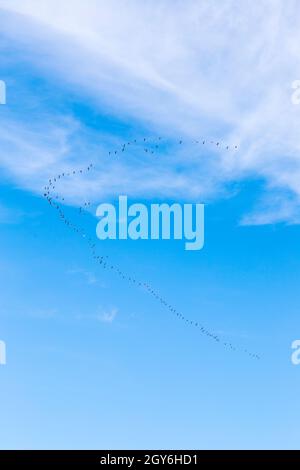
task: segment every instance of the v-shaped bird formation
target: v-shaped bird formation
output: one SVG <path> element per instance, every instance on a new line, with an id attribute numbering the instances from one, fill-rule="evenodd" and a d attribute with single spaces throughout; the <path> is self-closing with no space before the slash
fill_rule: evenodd
<path id="1" fill-rule="evenodd" d="M 89 165 L 79 169 L 61 173 L 49 179 L 47 184 L 44 188 L 44 196 L 52 208 L 56 210 L 59 218 L 67 227 L 78 235 L 86 242 L 93 260 L 104 269 L 113 271 L 122 279 L 137 288 L 143 288 L 150 295 L 165 309 L 176 318 L 189 325 L 198 329 L 200 333 L 208 337 L 215 342 L 230 350 L 243 353 L 254 359 L 259 360 L 261 356 L 250 351 L 246 348 L 237 347 L 230 342 L 225 340 L 205 327 L 201 322 L 190 319 L 170 303 L 155 289 L 149 283 L 138 280 L 134 274 L 130 275 L 119 268 L 115 263 L 110 261 L 109 257 L 99 253 L 96 246 L 95 240 L 91 238 L 83 228 L 74 223 L 66 216 L 63 208 L 65 201 L 65 197 L 60 197 L 55 192 L 56 186 L 67 178 L 91 172 L 96 169 L 96 165 L 90 163 Z M 164 143 L 164 139 L 160 136 L 154 141 L 145 137 L 141 140 L 135 139 L 127 142 L 117 149 L 108 151 L 106 156 L 110 158 L 122 156 L 129 151 L 135 146 L 142 146 L 143 152 L 150 155 L 155 155 Z M 177 144 L 182 147 L 185 144 L 194 144 L 201 147 L 214 146 L 214 148 L 222 149 L 228 151 L 238 149 L 237 145 L 232 146 L 226 145 L 219 141 L 214 141 L 207 139 L 202 139 L 190 141 L 182 139 L 178 139 Z M 91 202 L 85 202 L 77 209 L 82 216 L 91 206 Z"/>

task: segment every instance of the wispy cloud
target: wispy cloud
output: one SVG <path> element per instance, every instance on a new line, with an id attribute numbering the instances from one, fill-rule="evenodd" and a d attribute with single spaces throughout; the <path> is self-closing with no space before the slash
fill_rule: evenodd
<path id="1" fill-rule="evenodd" d="M 3 18 L 3 34 L 15 44 L 21 44 L 28 52 L 27 56 L 41 74 L 75 90 L 81 98 L 92 100 L 95 107 L 105 106 L 117 116 L 138 119 L 154 131 L 171 136 L 185 135 L 191 137 L 202 135 L 219 136 L 230 143 L 237 142 L 240 150 L 237 154 L 225 152 L 213 158 L 212 165 L 203 163 L 203 158 L 190 158 L 189 151 L 166 159 L 149 168 L 136 168 L 131 162 L 105 163 L 94 181 L 82 185 L 82 191 L 89 190 L 95 195 L 111 194 L 117 188 L 130 188 L 134 193 L 175 195 L 186 194 L 195 197 L 222 193 L 224 183 L 250 176 L 263 178 L 266 182 L 265 191 L 294 193 L 296 205 L 300 192 L 300 144 L 299 140 L 300 108 L 291 103 L 291 82 L 300 77 L 298 46 L 300 39 L 297 1 L 265 0 L 258 3 L 231 0 L 206 2 L 198 1 L 149 1 L 128 0 L 123 2 L 95 0 L 65 2 L 56 0 L 0 0 Z M 58 162 L 68 165 L 74 142 L 78 143 L 78 129 L 74 132 L 61 120 L 59 125 L 51 127 L 52 118 L 45 125 L 35 129 L 34 136 L 29 136 L 28 130 L 15 132 L 13 128 L 6 137 L 9 147 L 14 146 L 19 163 L 18 170 L 12 168 L 8 158 L 2 151 L 1 162 L 32 186 Z M 95 156 L 85 133 L 80 131 L 80 148 L 77 153 L 77 161 Z M 297 219 L 285 208 L 281 216 L 295 223 Z M 71 184 L 64 189 L 73 201 L 77 197 Z M 265 224 L 276 220 L 271 214 L 265 214 Z M 255 215 L 245 219 L 246 223 L 255 222 Z M 19 136 L 11 143 L 9 135 Z M 82 152 L 85 142 L 89 151 Z M 24 151 L 28 158 L 28 163 L 23 159 Z M 41 139 L 41 135 L 48 135 L 48 139 Z"/>
<path id="2" fill-rule="evenodd" d="M 292 193 L 292 194 L 276 192 L 272 192 L 265 195 L 256 205 L 253 211 L 246 215 L 241 220 L 241 225 L 265 225 L 277 223 L 300 224 L 300 198 L 296 195 Z"/>
<path id="3" fill-rule="evenodd" d="M 98 312 L 94 314 L 80 314 L 75 317 L 79 320 L 85 320 L 94 321 L 111 324 L 115 319 L 118 313 L 118 309 L 114 307 L 107 309 L 100 308 Z"/>
<path id="4" fill-rule="evenodd" d="M 100 313 L 99 314 L 97 317 L 99 321 L 106 323 L 112 323 L 116 317 L 118 313 L 118 309 L 117 308 L 113 308 L 109 310 L 105 310 Z"/>
<path id="5" fill-rule="evenodd" d="M 68 274 L 73 275 L 78 275 L 82 278 L 83 278 L 85 282 L 89 285 L 95 285 L 95 284 L 99 285 L 103 288 L 106 287 L 106 284 L 99 280 L 96 275 L 92 272 L 81 268 L 72 268 L 67 271 Z"/>

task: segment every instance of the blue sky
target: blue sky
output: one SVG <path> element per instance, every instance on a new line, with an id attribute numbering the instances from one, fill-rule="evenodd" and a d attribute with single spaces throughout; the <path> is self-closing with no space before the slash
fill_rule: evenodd
<path id="1" fill-rule="evenodd" d="M 294 13 L 296 2 L 271 2 L 261 2 L 260 8 L 228 1 L 221 7 L 214 1 L 204 8 L 200 2 L 121 2 L 89 2 L 47 1 L 0 1 L 0 78 L 7 84 L 7 105 L 0 105 L 0 220 L 1 254 L 0 338 L 7 344 L 7 366 L 0 366 L 0 392 L 1 414 L 0 448 L 299 448 L 298 395 L 300 368 L 291 364 L 291 342 L 300 337 L 299 311 L 299 145 L 300 107 L 291 104 L 291 82 L 299 77 L 296 45 L 299 34 Z M 95 209 L 100 202 L 115 202 L 120 194 L 127 194 L 131 202 L 200 202 L 205 204 L 205 246 L 200 252 L 186 251 L 182 241 L 97 241 Z M 96 265 L 84 240 L 64 226 L 43 197 L 43 186 L 56 174 L 86 166 L 92 162 L 96 170 L 57 187 L 58 195 L 66 200 L 64 209 L 74 223 L 83 225 L 102 253 L 123 270 L 152 285 L 185 316 L 202 324 L 238 348 L 233 353 L 176 319 L 143 289 L 132 287 L 113 272 Z M 108 152 L 135 138 L 139 144 L 114 158 L 108 158 Z M 156 155 L 144 153 L 143 137 L 152 142 L 163 137 Z M 222 147 L 194 145 L 195 138 L 222 142 Z M 91 210 L 82 217 L 77 208 L 85 201 L 92 201 Z M 241 352 L 245 348 L 262 356 L 259 362 Z M 239 21 L 229 21 L 233 14 Z"/>

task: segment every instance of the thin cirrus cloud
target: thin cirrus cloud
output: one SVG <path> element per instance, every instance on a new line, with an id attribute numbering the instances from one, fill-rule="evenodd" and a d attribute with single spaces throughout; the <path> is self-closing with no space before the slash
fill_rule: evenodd
<path id="1" fill-rule="evenodd" d="M 102 288 L 106 288 L 107 287 L 106 283 L 105 283 L 99 279 L 98 278 L 94 273 L 85 269 L 75 267 L 77 268 L 68 269 L 67 274 L 73 275 L 82 278 L 87 285 L 94 285 L 96 284 Z"/>
<path id="2" fill-rule="evenodd" d="M 111 308 L 113 309 L 103 311 L 98 314 L 97 317 L 98 320 L 104 323 L 112 323 L 115 319 L 118 313 L 118 309 L 116 308 Z"/>
<path id="3" fill-rule="evenodd" d="M 283 221 L 298 223 L 298 209 L 300 193 L 300 143 L 298 138 L 300 125 L 300 108 L 291 103 L 292 82 L 300 76 L 297 45 L 300 41 L 300 22 L 297 18 L 298 1 L 265 0 L 258 3 L 228 0 L 223 2 L 179 1 L 129 0 L 125 1 L 77 0 L 0 0 L 0 7 L 5 18 L 2 34 L 30 52 L 27 56 L 40 73 L 76 89 L 80 96 L 92 99 L 95 107 L 105 106 L 118 117 L 137 119 L 154 131 L 173 137 L 181 135 L 191 138 L 206 134 L 240 146 L 237 154 L 223 152 L 213 159 L 212 166 L 176 153 L 175 164 L 185 161 L 185 165 L 179 175 L 171 158 L 153 168 L 134 168 L 133 162 L 110 163 L 105 167 L 107 187 L 101 185 L 101 194 L 111 194 L 115 188 L 135 188 L 136 193 L 178 195 L 187 193 L 194 197 L 222 194 L 222 184 L 251 177 L 265 181 L 265 192 L 254 211 L 243 219 L 242 223 L 253 224 Z M 29 179 L 29 183 L 50 171 L 52 150 L 51 143 L 44 141 L 42 146 L 45 156 L 42 169 L 38 168 Z M 56 150 L 63 164 L 69 159 L 68 146 L 72 147 L 74 133 L 67 130 L 67 143 L 62 141 Z M 95 198 L 99 194 L 95 181 L 90 187 Z M 75 195 L 70 184 L 68 196 L 74 199 Z M 89 140 L 83 131 L 81 137 L 83 144 Z M 35 136 L 37 150 L 42 142 Z M 279 203 L 281 208 L 279 219 L 276 209 Z M 95 149 L 91 149 L 89 156 L 93 157 Z M 81 151 L 80 158 L 87 156 Z"/>
<path id="4" fill-rule="evenodd" d="M 109 309 L 105 309 L 101 308 L 97 313 L 93 314 L 82 314 L 76 315 L 77 320 L 94 321 L 109 324 L 113 323 L 118 313 L 118 309 L 114 307 Z"/>

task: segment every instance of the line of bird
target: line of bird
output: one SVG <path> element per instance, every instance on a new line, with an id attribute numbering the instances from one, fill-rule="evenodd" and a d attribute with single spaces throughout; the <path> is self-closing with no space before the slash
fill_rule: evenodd
<path id="1" fill-rule="evenodd" d="M 149 283 L 140 281 L 133 276 L 129 275 L 110 262 L 108 256 L 100 256 L 96 249 L 95 241 L 87 234 L 85 230 L 76 225 L 67 218 L 62 208 L 65 198 L 57 196 L 52 196 L 57 183 L 61 182 L 65 178 L 83 174 L 96 168 L 92 162 L 87 167 L 67 172 L 63 172 L 48 180 L 48 184 L 44 188 L 44 196 L 48 202 L 58 213 L 59 218 L 67 227 L 86 240 L 92 256 L 93 260 L 103 268 L 115 271 L 122 279 L 139 288 L 143 288 L 174 316 L 187 324 L 198 328 L 201 333 L 230 350 L 244 353 L 254 359 L 260 360 L 260 356 L 252 352 L 245 348 L 239 348 L 228 341 L 224 341 L 220 336 L 210 331 L 206 328 L 198 321 L 189 319 L 163 298 L 158 291 L 154 289 Z M 135 145 L 144 145 L 144 152 L 154 154 L 153 148 L 148 146 L 148 139 L 143 138 L 141 142 L 135 139 L 122 145 L 121 150 L 108 151 L 107 155 L 108 157 L 125 152 L 127 148 L 131 148 Z M 209 140 L 196 140 L 192 142 L 200 145 L 211 144 L 221 148 L 228 150 L 233 147 Z M 91 206 L 91 202 L 85 202 L 79 209 L 80 214 L 84 214 Z M 162 137 L 158 137 L 157 141 L 154 143 L 154 147 L 157 151 L 163 142 Z M 184 140 L 178 140 L 178 145 L 183 145 Z M 238 147 L 234 146 L 235 151 Z"/>

